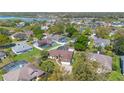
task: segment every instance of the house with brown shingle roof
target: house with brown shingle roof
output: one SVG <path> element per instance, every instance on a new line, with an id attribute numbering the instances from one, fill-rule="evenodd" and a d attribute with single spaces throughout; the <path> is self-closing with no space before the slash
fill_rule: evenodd
<path id="1" fill-rule="evenodd" d="M 51 45 L 52 42 L 51 39 L 50 39 L 46 38 L 48 39 L 43 39 L 38 41 L 37 43 L 39 47 L 46 45 Z"/>
<path id="2" fill-rule="evenodd" d="M 72 51 L 60 50 L 52 50 L 50 51 L 49 52 L 49 58 L 52 59 L 56 60 L 57 63 L 64 65 L 71 65 L 73 53 Z"/>
<path id="3" fill-rule="evenodd" d="M 9 72 L 3 75 L 4 82 L 5 81 L 30 81 L 35 80 L 40 77 L 46 74 L 45 73 L 45 72 L 38 69 L 32 64 L 30 63 L 26 64 L 23 66 L 23 67 L 16 70 L 9 71 Z"/>

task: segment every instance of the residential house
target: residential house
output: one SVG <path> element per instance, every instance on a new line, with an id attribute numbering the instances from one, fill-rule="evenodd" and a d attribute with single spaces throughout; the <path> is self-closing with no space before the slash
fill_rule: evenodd
<path id="1" fill-rule="evenodd" d="M 71 65 L 73 54 L 73 52 L 72 51 L 60 50 L 53 50 L 49 51 L 49 57 L 48 58 L 56 60 L 57 63 L 64 65 Z"/>
<path id="2" fill-rule="evenodd" d="M 49 28 L 48 24 L 45 24 L 41 25 L 41 30 L 48 30 Z"/>
<path id="3" fill-rule="evenodd" d="M 96 53 L 89 53 L 88 55 L 88 59 L 91 61 L 98 62 L 100 64 L 100 68 L 98 68 L 97 72 L 100 73 L 104 73 L 113 71 L 112 70 L 112 57 L 100 54 Z"/>
<path id="4" fill-rule="evenodd" d="M 115 27 L 120 27 L 124 26 L 124 22 L 112 22 L 112 26 Z"/>
<path id="5" fill-rule="evenodd" d="M 16 26 L 20 28 L 25 26 L 25 22 L 20 22 L 15 25 L 18 25 Z"/>
<path id="6" fill-rule="evenodd" d="M 6 81 L 30 81 L 38 79 L 40 77 L 44 76 L 45 74 L 45 72 L 36 68 L 33 64 L 29 63 L 25 64 L 24 65 L 24 66 L 18 69 L 10 71 L 3 75 L 3 80 Z"/>
<path id="7" fill-rule="evenodd" d="M 44 39 L 37 41 L 38 48 L 39 47 L 46 45 L 50 46 L 52 43 L 51 39 L 45 38 L 47 39 Z"/>
<path id="8" fill-rule="evenodd" d="M 0 51 L 0 60 L 2 60 L 6 58 L 6 53 L 4 51 Z"/>
<path id="9" fill-rule="evenodd" d="M 60 44 L 66 44 L 67 42 L 67 37 L 66 37 L 59 35 L 51 35 L 49 38 L 53 39 L 51 40 L 53 41 Z"/>
<path id="10" fill-rule="evenodd" d="M 16 44 L 13 48 L 12 46 L 12 51 L 16 54 L 21 54 L 26 52 L 32 50 L 32 46 L 30 46 L 27 44 L 25 43 L 27 42 L 20 42 L 16 43 Z"/>
<path id="11" fill-rule="evenodd" d="M 94 39 L 95 47 L 105 47 L 110 45 L 110 41 L 111 40 L 107 39 L 98 38 L 94 36 L 93 39 Z"/>
<path id="12" fill-rule="evenodd" d="M 28 37 L 33 36 L 33 31 L 31 31 L 27 30 L 29 31 L 25 31 L 25 33 Z"/>
<path id="13" fill-rule="evenodd" d="M 27 35 L 26 34 L 22 32 L 17 32 L 19 33 L 16 33 L 11 36 L 13 40 L 14 39 L 20 40 L 23 41 L 21 40 L 26 40 L 27 39 Z"/>

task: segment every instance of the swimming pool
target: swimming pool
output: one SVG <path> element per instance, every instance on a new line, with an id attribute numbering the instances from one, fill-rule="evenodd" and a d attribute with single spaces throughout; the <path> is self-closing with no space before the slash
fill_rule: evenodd
<path id="1" fill-rule="evenodd" d="M 16 70 L 22 68 L 25 64 L 29 63 L 27 61 L 23 60 L 17 62 L 13 62 L 9 64 L 4 66 L 2 69 L 7 72 Z"/>

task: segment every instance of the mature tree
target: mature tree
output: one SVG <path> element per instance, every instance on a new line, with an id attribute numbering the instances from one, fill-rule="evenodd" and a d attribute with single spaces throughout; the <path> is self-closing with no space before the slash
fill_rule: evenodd
<path id="1" fill-rule="evenodd" d="M 4 28 L 0 28 L 0 34 L 6 35 L 10 35 L 9 31 L 7 30 L 9 29 Z"/>
<path id="2" fill-rule="evenodd" d="M 55 33 L 59 34 L 64 33 L 64 24 L 62 23 L 57 23 L 59 24 L 55 24 L 55 25 L 50 27 L 49 30 L 50 33 Z"/>
<path id="3" fill-rule="evenodd" d="M 80 52 L 78 53 L 76 53 L 74 59 L 73 70 L 72 71 L 73 75 L 73 79 L 76 80 L 100 80 L 104 78 L 101 78 L 101 75 L 97 73 L 97 68 L 98 70 L 99 64 L 96 62 L 91 62 L 87 59 L 86 54 L 87 53 Z"/>
<path id="4" fill-rule="evenodd" d="M 0 34 L 0 46 L 4 46 L 10 44 L 12 42 L 10 38 L 8 36 Z"/>
<path id="5" fill-rule="evenodd" d="M 88 37 L 89 36 L 84 35 L 80 35 L 82 36 L 78 37 L 77 41 L 75 43 L 75 49 L 79 51 L 83 51 L 87 49 L 89 40 Z"/>
<path id="6" fill-rule="evenodd" d="M 35 25 L 31 30 L 33 31 L 35 37 L 39 39 L 41 39 L 43 36 L 43 31 L 42 31 L 40 26 L 39 25 Z"/>
<path id="7" fill-rule="evenodd" d="M 115 41 L 114 48 L 115 53 L 119 55 L 124 55 L 124 37 L 120 38 Z"/>
<path id="8" fill-rule="evenodd" d="M 119 30 L 115 33 L 117 34 L 114 34 L 113 38 L 114 36 L 114 39 L 118 39 L 124 37 L 124 29 L 117 29 Z"/>
<path id="9" fill-rule="evenodd" d="M 109 36 L 109 32 L 110 34 L 111 29 L 112 28 L 108 27 L 100 26 L 102 27 L 97 27 L 96 31 L 96 35 L 101 38 L 108 38 Z"/>
<path id="10" fill-rule="evenodd" d="M 91 35 L 92 31 L 91 32 L 91 28 L 86 28 L 83 32 L 82 34 L 90 36 L 88 35 Z"/>
<path id="11" fill-rule="evenodd" d="M 66 27 L 66 32 L 68 33 L 68 37 L 73 37 L 77 35 L 78 35 L 78 33 L 77 29 L 74 29 L 76 28 L 72 25 L 68 24 Z"/>
<path id="12" fill-rule="evenodd" d="M 2 70 L 0 70 L 0 81 L 4 80 L 3 79 L 2 75 L 6 72 Z"/>
<path id="13" fill-rule="evenodd" d="M 64 72 L 64 69 L 60 66 L 56 64 L 54 71 L 48 78 L 48 80 L 53 81 L 60 81 L 73 80 L 72 78 L 74 78 L 69 74 Z"/>
<path id="14" fill-rule="evenodd" d="M 60 68 L 59 66 L 56 66 L 54 70 L 53 74 L 50 75 L 48 79 L 48 80 L 52 80 L 56 81 L 59 80 L 63 80 L 63 72 Z"/>
<path id="15" fill-rule="evenodd" d="M 47 60 L 48 56 L 48 51 L 42 50 L 44 51 L 41 51 L 40 57 L 41 61 L 43 61 Z"/>
<path id="16" fill-rule="evenodd" d="M 55 66 L 53 62 L 49 61 L 45 61 L 41 63 L 40 66 L 41 69 L 49 74 L 53 73 Z"/>
<path id="17" fill-rule="evenodd" d="M 41 30 L 41 27 L 39 23 L 34 23 L 36 24 L 32 24 L 29 26 L 24 27 L 26 28 L 24 29 L 33 31 L 34 36 L 39 39 L 41 39 L 43 36 L 43 32 L 45 31 Z"/>

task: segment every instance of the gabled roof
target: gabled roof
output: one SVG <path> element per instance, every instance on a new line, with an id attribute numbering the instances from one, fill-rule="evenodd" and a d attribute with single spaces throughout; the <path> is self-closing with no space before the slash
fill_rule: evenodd
<path id="1" fill-rule="evenodd" d="M 106 68 L 110 70 L 112 70 L 112 57 L 105 55 L 94 53 L 89 53 L 88 55 L 88 59 L 92 60 L 90 61 L 95 61 L 101 64 Z"/>
<path id="2" fill-rule="evenodd" d="M 29 81 L 35 78 L 43 75 L 44 73 L 45 72 L 38 69 L 33 65 L 30 63 L 26 64 L 25 63 L 24 67 L 21 68 L 14 71 L 11 71 L 3 75 L 4 80 L 9 81 Z"/>
<path id="3" fill-rule="evenodd" d="M 20 33 L 15 33 L 13 36 L 14 38 L 25 39 L 27 38 L 26 34 L 22 32 L 18 32 Z"/>
<path id="4" fill-rule="evenodd" d="M 71 62 L 73 54 L 73 52 L 64 50 L 51 50 L 50 52 L 49 50 L 49 55 L 55 57 L 59 57 L 62 63 L 63 62 Z"/>
<path id="5" fill-rule="evenodd" d="M 95 37 L 93 38 L 96 46 L 100 46 L 104 47 L 110 45 L 110 40 L 108 39 L 104 39 Z"/>
<path id="6" fill-rule="evenodd" d="M 52 40 L 51 42 L 51 39 L 46 38 L 46 39 L 39 40 L 38 43 L 39 46 L 50 44 L 51 44 Z"/>

